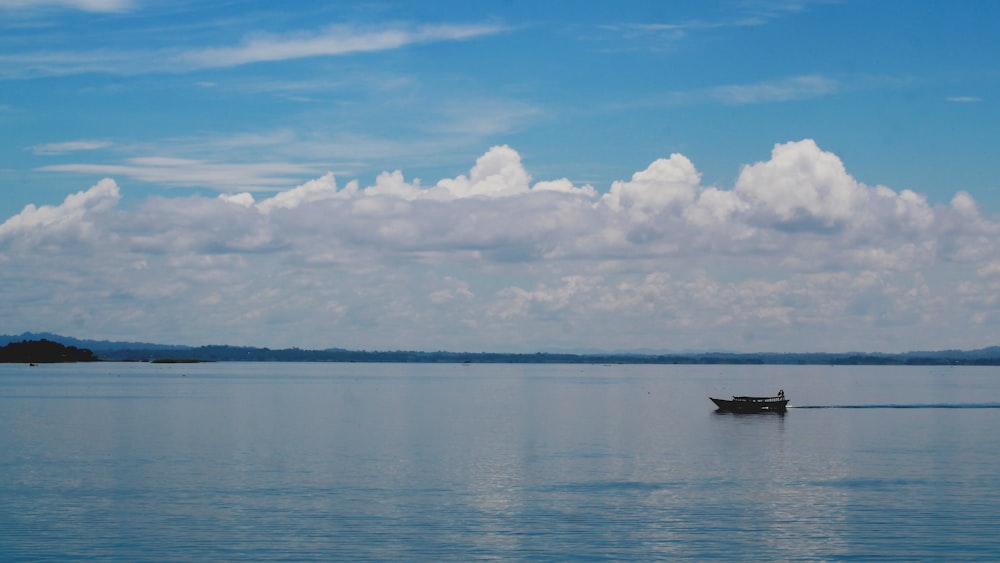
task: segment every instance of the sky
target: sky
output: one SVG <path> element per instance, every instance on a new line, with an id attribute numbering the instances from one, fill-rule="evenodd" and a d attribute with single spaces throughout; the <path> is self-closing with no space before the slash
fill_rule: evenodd
<path id="1" fill-rule="evenodd" d="M 83 338 L 199 345 L 516 352 L 599 351 L 887 352 L 978 348 L 1000 344 L 1000 105 L 1000 4 L 991 0 L 749 0 L 576 2 L 496 1 L 191 2 L 184 0 L 0 0 L 0 334 L 46 331 Z"/>

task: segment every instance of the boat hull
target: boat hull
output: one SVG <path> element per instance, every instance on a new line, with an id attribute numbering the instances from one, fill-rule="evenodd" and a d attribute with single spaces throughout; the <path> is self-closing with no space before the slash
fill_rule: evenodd
<path id="1" fill-rule="evenodd" d="M 788 400 L 783 398 L 774 397 L 734 398 L 730 400 L 713 398 L 709 399 L 717 406 L 720 411 L 739 413 L 758 413 L 775 412 L 784 413 L 787 408 Z"/>

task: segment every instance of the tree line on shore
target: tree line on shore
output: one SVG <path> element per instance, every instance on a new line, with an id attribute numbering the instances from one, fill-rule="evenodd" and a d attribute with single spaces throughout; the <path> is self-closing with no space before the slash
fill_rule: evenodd
<path id="1" fill-rule="evenodd" d="M 78 348 L 74 346 L 68 346 L 45 339 L 40 340 L 15 342 L 9 343 L 0 349 L 0 363 L 27 363 L 32 364 L 45 363 L 90 362 L 99 361 L 99 359 L 91 350 Z"/>
<path id="2" fill-rule="evenodd" d="M 10 343 L 0 349 L 0 363 L 40 363 L 108 361 L 157 362 L 210 362 L 233 361 L 312 362 L 455 363 L 518 363 L 607 364 L 680 364 L 783 365 L 1000 365 L 1000 346 L 971 351 L 910 352 L 895 354 L 863 353 L 748 353 L 704 352 L 659 354 L 619 353 L 565 353 L 553 352 L 523 353 L 391 351 L 355 351 L 343 349 L 310 350 L 297 348 L 277 349 L 215 345 L 195 347 L 176 346 L 164 347 L 129 346 L 100 348 L 97 354 L 90 349 L 61 343 L 44 338 Z"/>

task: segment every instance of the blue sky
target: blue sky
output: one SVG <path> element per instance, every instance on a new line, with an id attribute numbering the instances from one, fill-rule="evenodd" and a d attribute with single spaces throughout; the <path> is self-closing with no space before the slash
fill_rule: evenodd
<path id="1" fill-rule="evenodd" d="M 898 349 L 996 345 L 1000 259 L 994 239 L 1000 202 L 994 132 L 1000 129 L 995 2 L 740 0 L 708 2 L 369 2 L 205 3 L 126 0 L 0 0 L 0 262 L 11 299 L 0 310 L 7 331 L 48 330 L 84 337 L 138 338 L 173 342 L 481 350 L 592 349 Z"/>

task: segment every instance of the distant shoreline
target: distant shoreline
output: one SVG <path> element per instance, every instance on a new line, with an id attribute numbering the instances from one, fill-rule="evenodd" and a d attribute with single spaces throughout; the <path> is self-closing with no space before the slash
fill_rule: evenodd
<path id="1" fill-rule="evenodd" d="M 398 351 L 368 351 L 241 348 L 222 346 L 206 346 L 182 350 L 132 349 L 101 351 L 98 355 L 103 361 L 135 361 L 159 363 L 186 363 L 243 361 L 248 362 L 319 362 L 342 363 L 440 363 L 463 364 L 595 364 L 664 365 L 820 365 L 977 366 L 1000 366 L 1000 355 L 977 355 L 969 353 L 871 354 L 833 354 L 815 353 L 793 354 L 760 353 L 742 354 L 716 353 L 682 354 L 648 354 L 478 353 Z"/>
<path id="2" fill-rule="evenodd" d="M 240 361 L 265 362 L 411 363 L 581 364 L 726 365 L 811 365 L 1000 366 L 1000 345 L 977 350 L 918 351 L 901 353 L 773 353 L 767 352 L 745 353 L 717 352 L 667 353 L 572 353 L 542 352 L 532 353 L 385 351 L 360 351 L 335 348 L 320 350 L 294 348 L 278 349 L 216 345 L 194 347 L 83 340 L 46 333 L 40 334 L 25 333 L 18 336 L 0 336 L 0 344 L 29 340 L 46 340 L 93 353 L 97 360 L 166 363 L 190 363 Z"/>

